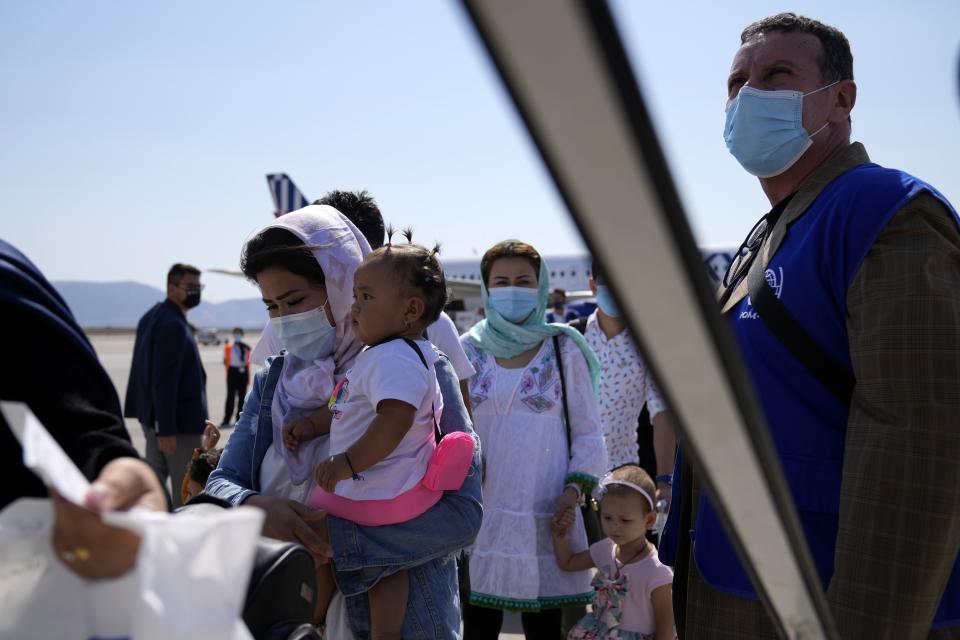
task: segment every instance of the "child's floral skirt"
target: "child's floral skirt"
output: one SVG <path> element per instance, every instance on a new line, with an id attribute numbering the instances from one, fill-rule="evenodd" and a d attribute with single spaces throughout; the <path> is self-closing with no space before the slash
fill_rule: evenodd
<path id="1" fill-rule="evenodd" d="M 626 575 L 621 575 L 615 578 L 610 578 L 601 570 L 595 576 L 592 583 L 595 593 L 592 610 L 573 627 L 567 636 L 568 640 L 653 640 L 651 635 L 619 629 L 622 604 L 626 596 L 628 579 Z"/>

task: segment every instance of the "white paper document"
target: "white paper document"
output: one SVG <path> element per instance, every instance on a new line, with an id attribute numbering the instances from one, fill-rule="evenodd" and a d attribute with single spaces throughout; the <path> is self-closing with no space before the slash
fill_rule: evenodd
<path id="1" fill-rule="evenodd" d="M 25 414 L 21 439 L 24 455 L 24 464 L 44 480 L 47 485 L 55 490 L 63 497 L 73 503 L 82 506 L 90 486 L 89 482 L 32 412 L 27 409 Z"/>

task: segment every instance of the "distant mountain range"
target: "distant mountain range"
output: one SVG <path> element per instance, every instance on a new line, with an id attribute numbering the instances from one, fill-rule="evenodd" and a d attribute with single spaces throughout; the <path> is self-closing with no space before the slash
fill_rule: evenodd
<path id="1" fill-rule="evenodd" d="M 135 328 L 141 316 L 152 306 L 165 298 L 165 293 L 154 287 L 135 282 L 119 282 L 101 283 L 70 281 L 61 281 L 52 283 L 69 305 L 80 325 L 85 328 Z M 253 298 L 216 303 L 204 302 L 188 313 L 188 320 L 197 327 L 207 327 L 226 329 L 238 326 L 250 329 L 262 329 L 267 317 L 262 301 Z"/>

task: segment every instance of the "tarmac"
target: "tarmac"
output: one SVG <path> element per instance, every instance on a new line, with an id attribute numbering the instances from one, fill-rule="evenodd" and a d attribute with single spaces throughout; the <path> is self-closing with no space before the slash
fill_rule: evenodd
<path id="1" fill-rule="evenodd" d="M 118 333 L 91 335 L 90 338 L 102 364 L 108 373 L 119 395 L 122 403 L 126 391 L 132 357 L 135 336 L 132 331 L 128 333 Z M 210 419 L 219 425 L 222 420 L 226 395 L 226 378 L 223 362 L 223 344 L 206 346 L 199 345 L 201 360 L 207 375 L 206 387 Z M 504 617 L 504 623 L 500 638 L 508 640 L 518 640 L 523 638 L 519 615 L 507 612 Z M 134 445 L 143 456 L 145 443 L 140 423 L 134 419 L 126 419 L 127 428 Z M 221 430 L 220 447 L 224 446 L 233 430 L 232 427 Z M 244 338 L 247 343 L 254 347 L 260 334 L 248 332 Z M 259 367 L 253 367 L 253 372 L 257 371 Z"/>
<path id="2" fill-rule="evenodd" d="M 103 366 L 107 371 L 116 388 L 122 403 L 125 395 L 128 381 L 135 337 L 133 332 L 89 336 Z M 223 363 L 224 346 L 220 344 L 207 346 L 199 345 L 201 360 L 207 376 L 206 390 L 210 419 L 219 425 L 223 417 L 226 394 L 226 376 Z M 135 419 L 126 418 L 126 425 L 135 447 L 143 456 L 145 443 L 140 423 Z M 220 447 L 226 443 L 232 428 L 221 430 Z M 244 340 L 251 345 L 255 345 L 260 335 L 248 333 Z"/>

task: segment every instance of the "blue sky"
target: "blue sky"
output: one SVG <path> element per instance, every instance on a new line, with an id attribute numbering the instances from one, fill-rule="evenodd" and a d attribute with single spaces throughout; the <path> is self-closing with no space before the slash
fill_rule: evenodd
<path id="1" fill-rule="evenodd" d="M 408 2 L 126 2 L 105 0 L 86 3 L 0 3 L 0 120 L 0 206 L 3 238 L 22 248 L 53 280 L 133 280 L 159 286 L 170 263 L 185 260 L 203 268 L 236 266 L 241 245 L 250 232 L 270 219 L 272 209 L 264 174 L 288 172 L 311 200 L 334 188 L 370 189 L 390 222 L 413 225 L 421 242 L 442 241 L 448 258 L 469 256 L 508 236 L 526 239 L 547 254 L 577 252 L 583 247 L 459 4 L 443 0 Z M 954 0 L 916 2 L 796 2 L 788 7 L 768 2 L 676 2 L 650 9 L 650 3 L 626 0 L 612 3 L 698 240 L 709 245 L 735 244 L 767 206 L 758 185 L 726 152 L 722 139 L 725 80 L 741 28 L 754 19 L 788 8 L 842 28 L 852 43 L 859 94 L 854 116 L 854 138 L 864 142 L 875 161 L 914 172 L 960 203 L 956 150 L 960 148 L 960 103 L 957 84 L 960 4 Z M 214 300 L 254 296 L 256 290 L 241 280 L 208 273 L 205 297 Z"/>

